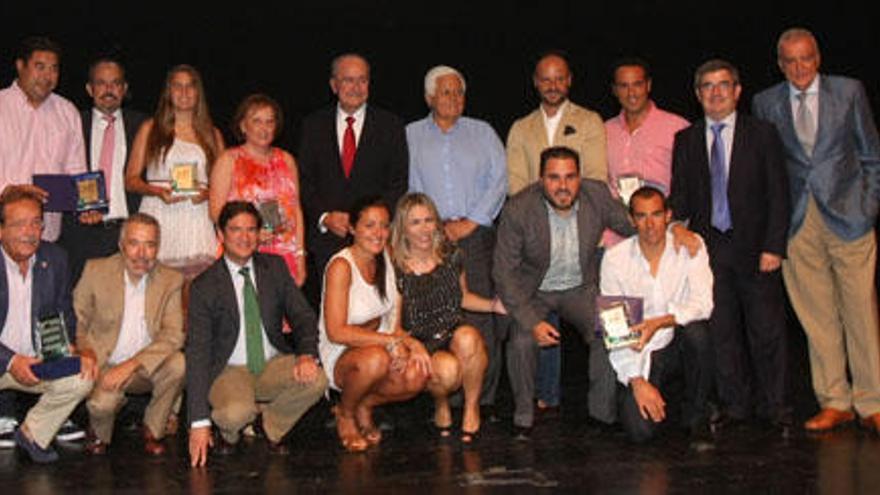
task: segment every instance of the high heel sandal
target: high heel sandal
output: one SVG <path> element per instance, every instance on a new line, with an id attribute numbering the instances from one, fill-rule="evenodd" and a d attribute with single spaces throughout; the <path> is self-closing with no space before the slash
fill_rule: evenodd
<path id="1" fill-rule="evenodd" d="M 342 447 L 349 452 L 364 452 L 370 445 L 369 441 L 361 435 L 354 419 L 343 419 L 339 407 L 340 406 L 333 406 L 332 411 L 336 419 L 336 428 Z M 340 426 L 340 420 L 345 421 L 351 421 L 352 424 L 351 429 L 354 433 L 342 433 Z"/>

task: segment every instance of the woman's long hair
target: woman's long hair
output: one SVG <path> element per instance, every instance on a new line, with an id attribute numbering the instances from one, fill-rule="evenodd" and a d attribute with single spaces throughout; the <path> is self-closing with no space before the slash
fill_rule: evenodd
<path id="1" fill-rule="evenodd" d="M 195 68 L 189 65 L 181 64 L 170 69 L 167 75 L 164 87 L 160 95 L 156 111 L 153 118 L 153 125 L 147 140 L 145 156 L 145 163 L 149 165 L 164 159 L 175 138 L 175 117 L 171 94 L 171 82 L 174 76 L 179 73 L 186 73 L 191 77 L 197 92 L 197 99 L 192 118 L 192 126 L 196 135 L 197 143 L 202 149 L 205 154 L 207 167 L 206 173 L 210 177 L 210 168 L 217 156 L 219 147 L 216 141 L 214 127 L 208 107 L 201 76 Z"/>
<path id="2" fill-rule="evenodd" d="M 392 227 L 391 240 L 392 258 L 396 267 L 404 273 L 406 269 L 406 260 L 411 257 L 411 247 L 406 236 L 406 223 L 410 212 L 414 207 L 419 206 L 427 208 L 436 221 L 436 228 L 432 237 L 432 250 L 437 259 L 442 260 L 448 255 L 452 248 L 450 244 L 446 239 L 442 229 L 442 225 L 437 208 L 428 195 L 418 192 L 407 194 L 401 197 L 397 204 Z"/>
<path id="3" fill-rule="evenodd" d="M 363 213 L 370 208 L 383 208 L 391 217 L 391 211 L 389 206 L 385 200 L 379 196 L 367 196 L 356 200 L 349 211 L 349 223 L 353 228 L 359 221 Z M 386 265 L 383 251 L 375 255 L 376 268 L 375 266 L 374 284 L 382 300 L 387 300 L 387 295 L 385 279 L 386 277 Z"/>

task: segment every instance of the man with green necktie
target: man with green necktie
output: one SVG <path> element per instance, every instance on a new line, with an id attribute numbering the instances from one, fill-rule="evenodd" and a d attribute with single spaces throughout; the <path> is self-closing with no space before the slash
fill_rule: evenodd
<path id="1" fill-rule="evenodd" d="M 317 358 L 317 325 L 315 315 L 294 282 L 280 257 L 256 252 L 262 220 L 252 203 L 234 201 L 226 204 L 220 213 L 217 230 L 225 254 L 194 281 L 191 288 L 188 315 L 188 339 L 186 344 L 188 405 L 191 424 L 189 446 L 192 467 L 206 464 L 208 448 L 213 445 L 216 454 L 231 454 L 240 437 L 240 430 L 261 414 L 270 452 L 280 454 L 288 452 L 283 438 L 304 413 L 320 399 L 328 384 Z M 282 331 L 285 319 L 290 325 L 293 334 L 285 336 Z M 211 434 L 212 423 L 218 431 L 216 442 Z"/>

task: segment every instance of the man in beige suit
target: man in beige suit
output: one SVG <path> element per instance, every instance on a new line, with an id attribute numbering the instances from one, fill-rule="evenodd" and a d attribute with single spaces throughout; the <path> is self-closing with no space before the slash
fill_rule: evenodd
<path id="1" fill-rule="evenodd" d="M 183 278 L 180 273 L 156 261 L 160 238 L 160 228 L 154 217 L 139 212 L 129 217 L 122 226 L 119 244 L 120 252 L 112 256 L 88 261 L 74 293 L 74 307 L 78 321 L 77 342 L 80 352 L 92 359 L 83 359 L 83 366 L 96 377 L 94 390 L 87 401 L 91 429 L 86 451 L 92 454 L 104 454 L 111 441 L 115 415 L 124 403 L 126 393 L 153 393 L 145 412 L 143 434 L 145 451 L 152 455 L 161 455 L 165 449 L 161 441 L 174 401 L 181 392 L 185 373 L 184 357 L 181 351 L 184 341 L 181 293 Z"/>
<path id="2" fill-rule="evenodd" d="M 513 123 L 507 139 L 507 160 L 509 183 L 509 196 L 514 194 L 539 179 L 539 158 L 542 151 L 550 146 L 564 146 L 575 150 L 580 157 L 582 177 L 607 182 L 606 141 L 604 123 L 599 115 L 568 100 L 572 77 L 566 60 L 560 53 L 548 53 L 538 60 L 532 80 L 542 100 L 539 108 Z"/>

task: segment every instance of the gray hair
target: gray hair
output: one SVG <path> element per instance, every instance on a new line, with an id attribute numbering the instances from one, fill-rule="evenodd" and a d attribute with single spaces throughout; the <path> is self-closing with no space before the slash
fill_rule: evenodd
<path id="1" fill-rule="evenodd" d="M 466 81 L 462 74 L 454 68 L 444 65 L 440 65 L 434 67 L 427 72 L 424 81 L 425 97 L 433 97 L 436 90 L 437 80 L 442 77 L 449 75 L 456 75 L 462 83 L 462 90 L 466 92 Z"/>
<path id="2" fill-rule="evenodd" d="M 129 225 L 134 224 L 138 224 L 155 227 L 158 241 L 161 239 L 161 228 L 157 219 L 148 213 L 136 212 L 125 219 L 120 230 L 119 239 L 120 244 L 123 240 L 126 232 Z"/>
<path id="3" fill-rule="evenodd" d="M 370 72 L 370 65 L 364 56 L 357 53 L 351 52 L 347 52 L 339 55 L 333 58 L 331 62 L 330 71 L 330 77 L 335 78 L 338 72 L 339 66 L 344 59 L 349 58 L 355 58 L 360 60 L 366 65 L 368 75 Z"/>
<path id="4" fill-rule="evenodd" d="M 800 27 L 794 27 L 786 30 L 779 36 L 777 44 L 777 59 L 781 58 L 782 52 L 782 44 L 799 39 L 805 38 L 811 40 L 816 50 L 817 55 L 819 52 L 819 48 L 818 43 L 814 35 L 807 29 Z"/>

